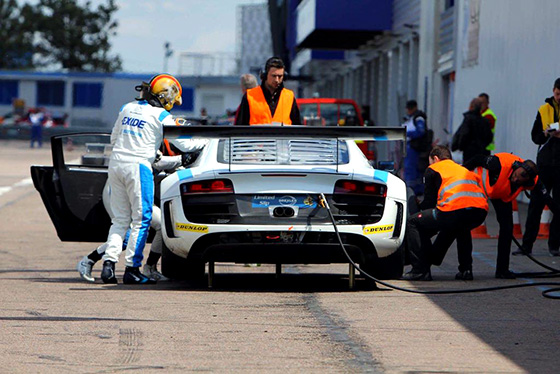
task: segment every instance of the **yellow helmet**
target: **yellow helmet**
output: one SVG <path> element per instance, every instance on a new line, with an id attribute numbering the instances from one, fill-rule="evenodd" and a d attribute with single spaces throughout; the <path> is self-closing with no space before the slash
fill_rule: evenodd
<path id="1" fill-rule="evenodd" d="M 182 88 L 177 79 L 170 75 L 166 74 L 161 74 L 152 78 L 149 84 L 149 91 L 152 96 L 156 98 L 165 109 L 169 111 L 173 108 L 174 104 L 181 105 L 182 103 Z"/>

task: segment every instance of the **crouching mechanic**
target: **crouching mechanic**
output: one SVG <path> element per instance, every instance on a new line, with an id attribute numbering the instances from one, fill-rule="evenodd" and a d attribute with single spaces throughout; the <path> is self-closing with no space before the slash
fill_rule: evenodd
<path id="1" fill-rule="evenodd" d="M 108 169 L 108 181 L 110 189 L 110 206 L 114 215 L 107 240 L 101 277 L 104 283 L 116 283 L 115 266 L 121 252 L 126 231 L 130 230 L 125 253 L 125 262 L 126 268 L 123 278 L 125 284 L 139 284 L 156 282 L 141 273 L 140 268 L 143 258 L 143 253 L 152 217 L 152 209 L 154 201 L 154 181 L 152 173 L 152 165 L 156 158 L 156 153 L 163 140 L 163 125 L 173 126 L 175 122 L 169 112 L 175 104 L 181 105 L 182 86 L 172 75 L 162 74 L 152 78 L 149 83 L 144 82 L 135 88 L 141 93 L 136 101 L 123 105 L 111 133 L 111 142 L 113 146 Z"/>
<path id="2" fill-rule="evenodd" d="M 538 180 L 536 164 L 530 160 L 524 160 L 515 155 L 507 153 L 498 153 L 492 156 L 478 155 L 467 161 L 464 165 L 467 169 L 472 170 L 481 177 L 483 188 L 495 209 L 499 227 L 498 250 L 495 277 L 499 279 L 515 279 L 515 274 L 509 270 L 509 264 L 511 245 L 513 238 L 513 217 L 512 202 L 522 190 L 532 190 Z"/>
<path id="3" fill-rule="evenodd" d="M 459 263 L 459 271 L 455 279 L 472 280 L 472 243 L 471 230 L 483 223 L 488 211 L 488 202 L 482 186 L 480 177 L 452 160 L 450 150 L 444 146 L 435 146 L 431 151 L 429 157 L 430 166 L 426 170 L 424 177 L 425 182 L 424 199 L 420 205 L 421 211 L 415 214 L 408 220 L 406 237 L 407 253 L 413 269 L 402 276 L 404 280 L 432 280 L 430 269 L 431 265 L 440 265 L 447 251 L 456 238 Z M 438 234 L 433 244 L 430 237 Z"/>
<path id="4" fill-rule="evenodd" d="M 152 209 L 152 218 L 150 226 L 155 232 L 150 249 L 147 261 L 143 268 L 143 274 L 149 278 L 158 281 L 167 281 L 168 279 L 157 270 L 157 262 L 161 256 L 162 250 L 161 215 L 160 208 L 155 204 Z M 195 140 L 175 140 L 178 142 L 191 144 L 181 144 L 179 147 L 188 153 L 175 156 L 163 156 L 158 151 L 158 157 L 152 167 L 156 170 L 163 170 L 170 172 L 175 170 L 180 167 L 185 167 L 189 166 L 193 158 L 190 151 L 204 145 Z M 94 283 L 95 279 L 92 275 L 92 269 L 96 262 L 100 260 L 104 255 L 107 247 L 107 242 L 98 247 L 78 262 L 77 269 L 81 277 L 85 280 Z M 110 204 L 110 192 L 109 183 L 107 182 L 104 188 L 102 197 L 104 206 L 112 220 L 114 216 Z M 130 232 L 127 232 L 122 249 L 126 251 L 127 238 Z"/>

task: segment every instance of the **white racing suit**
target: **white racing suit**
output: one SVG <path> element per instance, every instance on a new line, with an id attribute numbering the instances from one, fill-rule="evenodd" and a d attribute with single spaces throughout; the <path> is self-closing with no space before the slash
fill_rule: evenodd
<path id="1" fill-rule="evenodd" d="M 155 235 L 152 240 L 152 244 L 150 250 L 155 252 L 161 254 L 162 247 L 161 224 L 161 213 L 160 208 L 154 205 L 152 208 L 152 216 L 150 224 L 150 227 L 155 230 Z M 110 204 L 110 187 L 108 181 L 104 187 L 103 194 L 103 203 L 106 210 L 110 218 L 113 219 L 114 215 L 111 209 Z M 104 255 L 108 246 L 108 242 L 106 242 L 96 248 L 97 253 Z M 128 242 L 130 232 L 128 230 L 123 240 L 124 244 Z M 126 248 L 123 248 L 124 251 Z"/>
<path id="2" fill-rule="evenodd" d="M 176 125 L 169 112 L 161 108 L 153 107 L 145 101 L 127 103 L 123 106 L 115 123 L 111 137 L 113 148 L 109 164 L 108 183 L 110 190 L 110 207 L 113 214 L 111 227 L 107 241 L 104 246 L 105 253 L 102 259 L 117 262 L 128 230 L 128 235 L 125 254 L 125 265 L 131 267 L 140 267 L 143 259 L 143 253 L 153 214 L 154 190 L 154 182 L 152 170 L 152 164 L 155 160 L 157 151 L 163 139 L 163 125 Z M 163 162 L 172 162 L 174 169 L 181 164 L 181 156 L 167 157 Z M 199 146 L 200 142 L 192 141 L 192 151 Z M 172 164 L 164 164 L 161 168 L 171 168 Z M 161 230 L 161 220 L 157 225 Z"/>
<path id="3" fill-rule="evenodd" d="M 125 255 L 125 265 L 131 267 L 140 267 L 142 262 L 144 249 L 152 216 L 152 211 L 154 196 L 154 184 L 151 166 L 156 157 L 156 153 L 163 139 L 163 125 L 174 125 L 175 123 L 169 112 L 162 108 L 153 107 L 145 101 L 127 103 L 122 107 L 114 126 L 111 136 L 111 143 L 113 147 L 108 170 L 108 181 L 110 188 L 110 205 L 113 213 L 112 224 L 108 235 L 107 244 L 103 260 L 118 261 L 126 232 L 130 229 Z"/>
<path id="4" fill-rule="evenodd" d="M 152 208 L 152 217 L 150 226 L 155 232 L 150 249 L 150 251 L 160 254 L 162 253 L 161 215 L 161 209 L 155 205 Z M 158 170 L 174 171 L 182 166 L 182 157 L 180 156 L 162 156 L 152 165 L 153 169 Z M 103 190 L 102 197 L 104 206 L 110 218 L 113 219 L 114 215 L 111 209 L 110 201 L 111 191 L 108 180 Z M 186 149 L 191 151 L 191 152 L 203 147 L 206 141 L 201 142 L 193 140 L 183 140 Z M 108 246 L 108 243 L 103 243 L 102 245 L 98 246 L 96 250 L 100 255 L 104 254 Z M 129 231 L 127 231 L 124 240 L 125 244 L 128 241 Z"/>

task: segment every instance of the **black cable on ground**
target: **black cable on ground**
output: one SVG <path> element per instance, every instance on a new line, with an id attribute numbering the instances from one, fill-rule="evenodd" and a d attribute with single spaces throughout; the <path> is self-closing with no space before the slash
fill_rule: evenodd
<path id="1" fill-rule="evenodd" d="M 328 202 L 323 193 L 321 193 L 319 197 L 319 203 L 326 208 L 335 231 L 337 238 L 342 249 L 350 264 L 363 275 L 377 283 L 381 284 L 389 288 L 409 293 L 424 294 L 451 294 L 468 293 L 494 291 L 499 290 L 519 288 L 541 286 L 560 286 L 560 282 L 537 282 L 529 284 L 519 284 L 504 286 L 500 286 L 481 288 L 458 289 L 446 290 L 435 290 L 427 291 L 415 290 L 397 286 L 378 279 L 360 269 L 358 265 L 353 261 L 348 253 L 342 240 Z M 560 292 L 560 287 L 555 287 L 542 291 L 542 295 L 546 298 L 555 299 L 560 299 L 560 296 L 550 295 L 548 293 L 556 292 Z"/>
<path id="2" fill-rule="evenodd" d="M 525 273 L 518 273 L 517 275 L 521 277 L 532 277 L 539 278 L 556 277 L 560 277 L 560 270 L 551 267 L 539 261 L 533 257 L 531 253 L 527 253 L 518 240 L 514 237 L 512 237 L 513 241 L 524 254 L 527 257 L 538 265 L 550 271 L 548 272 L 540 272 L 531 273 L 533 272 Z"/>

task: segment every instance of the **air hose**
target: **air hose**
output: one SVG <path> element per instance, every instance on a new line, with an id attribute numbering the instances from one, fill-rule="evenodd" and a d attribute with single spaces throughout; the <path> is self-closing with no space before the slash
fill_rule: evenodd
<path id="1" fill-rule="evenodd" d="M 515 237 L 512 237 L 513 241 L 524 254 L 528 258 L 538 265 L 550 271 L 548 272 L 539 272 L 521 273 L 517 274 L 521 277 L 546 278 L 555 277 L 560 277 L 560 270 L 551 267 L 541 262 L 534 258 L 531 254 L 526 252 L 522 246 Z"/>
<path id="2" fill-rule="evenodd" d="M 515 237 L 512 237 L 513 242 L 514 242 L 523 254 L 535 263 L 544 268 L 550 271 L 548 272 L 539 272 L 521 273 L 517 274 L 521 277 L 540 278 L 549 278 L 556 277 L 560 276 L 560 270 L 551 267 L 546 265 L 534 258 L 531 254 L 526 252 L 525 250 Z M 550 209 L 553 214 L 560 211 L 560 210 L 548 192 L 545 190 L 543 194 L 546 204 Z M 526 189 L 524 192 L 527 198 L 531 199 L 531 193 L 530 195 Z M 540 186 L 543 188 L 545 186 Z"/>
<path id="3" fill-rule="evenodd" d="M 542 286 L 560 286 L 560 282 L 537 282 L 529 284 L 518 284 L 512 285 L 481 288 L 458 289 L 444 290 L 431 290 L 429 291 L 415 290 L 397 286 L 376 278 L 360 269 L 358 265 L 353 261 L 345 247 L 339 232 L 333 215 L 327 200 L 322 192 L 319 196 L 319 202 L 327 211 L 333 226 L 336 235 L 342 250 L 351 265 L 362 274 L 366 277 L 386 287 L 396 290 L 411 293 L 428 295 L 431 294 L 452 294 L 469 293 L 493 291 L 518 288 Z M 560 287 L 555 287 L 542 291 L 542 295 L 546 298 L 555 299 L 560 299 L 560 296 L 550 295 L 550 293 L 556 292 L 560 292 Z"/>

